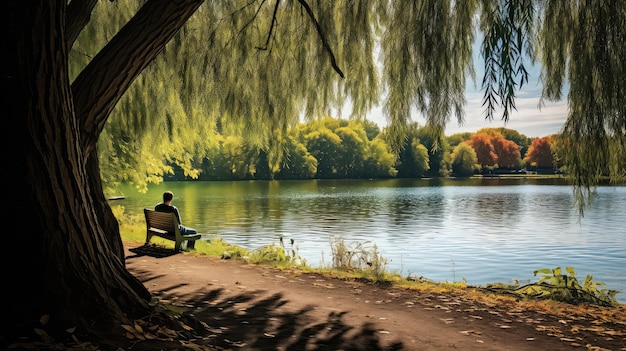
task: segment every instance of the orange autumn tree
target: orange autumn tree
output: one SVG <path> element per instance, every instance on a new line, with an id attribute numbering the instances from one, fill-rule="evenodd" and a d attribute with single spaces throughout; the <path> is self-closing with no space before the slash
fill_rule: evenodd
<path id="1" fill-rule="evenodd" d="M 499 132 L 493 129 L 484 128 L 480 130 L 471 137 L 467 142 L 475 150 L 479 164 L 483 167 L 501 167 L 512 168 L 521 166 L 521 159 L 519 147 L 515 142 L 507 139 Z"/>
<path id="2" fill-rule="evenodd" d="M 520 152 L 519 147 L 514 141 L 508 140 L 504 138 L 495 137 L 491 140 L 494 146 L 494 150 L 497 156 L 499 166 L 509 168 L 521 168 L 521 156 Z"/>
<path id="3" fill-rule="evenodd" d="M 479 164 L 483 167 L 491 167 L 497 165 L 497 156 L 495 152 L 493 144 L 491 141 L 491 136 L 484 133 L 477 133 L 472 136 L 471 139 L 466 142 L 473 148 L 476 153 L 477 158 Z"/>
<path id="4" fill-rule="evenodd" d="M 545 137 L 533 139 L 524 159 L 524 161 L 534 167 L 538 167 L 542 168 L 553 167 L 554 161 L 552 150 L 552 142 L 551 137 L 547 136 Z"/>

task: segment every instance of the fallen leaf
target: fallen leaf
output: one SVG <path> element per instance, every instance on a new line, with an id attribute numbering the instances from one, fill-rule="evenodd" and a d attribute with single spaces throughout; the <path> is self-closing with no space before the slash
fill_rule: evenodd
<path id="1" fill-rule="evenodd" d="M 135 333 L 136 331 L 132 326 L 123 324 L 124 325 L 121 325 L 125 330 L 131 333 Z"/>
<path id="2" fill-rule="evenodd" d="M 34 328 L 34 332 L 38 335 L 43 338 L 49 338 L 48 334 L 43 330 L 38 328 Z"/>
<path id="3" fill-rule="evenodd" d="M 40 320 L 39 320 L 42 325 L 46 325 L 48 323 L 50 316 L 48 315 L 44 315 L 40 317 Z"/>

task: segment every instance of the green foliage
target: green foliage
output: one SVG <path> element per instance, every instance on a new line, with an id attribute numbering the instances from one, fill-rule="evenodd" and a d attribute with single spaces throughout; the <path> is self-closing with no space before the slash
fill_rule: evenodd
<path id="1" fill-rule="evenodd" d="M 293 136 L 288 136 L 284 143 L 284 155 L 281 160 L 281 164 L 276 168 L 278 168 L 276 176 L 277 179 L 306 179 L 313 178 L 317 172 L 318 160 L 308 151 L 306 147 Z"/>
<path id="2" fill-rule="evenodd" d="M 376 137 L 369 145 L 369 149 L 367 158 L 364 162 L 364 172 L 363 174 L 364 178 L 380 178 L 395 177 L 398 172 L 394 166 L 396 162 L 396 158 L 394 154 L 391 153 L 388 146 L 381 137 Z"/>
<path id="3" fill-rule="evenodd" d="M 216 235 L 208 239 L 204 240 L 200 240 L 196 241 L 195 250 L 203 254 L 211 256 L 219 256 L 223 259 L 243 258 L 248 254 L 248 250 L 242 247 L 228 243 L 222 238 Z"/>
<path id="4" fill-rule="evenodd" d="M 400 151 L 406 139 L 406 127 L 409 123 L 415 106 L 426 117 L 428 125 L 443 127 L 455 115 L 458 122 L 462 122 L 464 117 L 463 107 L 465 103 L 464 91 L 468 72 L 471 76 L 473 72 L 470 64 L 472 60 L 472 43 L 476 32 L 473 30 L 478 1 L 394 1 L 385 3 L 389 5 L 388 11 L 380 15 L 384 29 L 380 44 L 383 58 L 383 83 L 387 90 L 387 98 L 384 108 L 388 113 L 389 125 L 389 144 L 395 152 Z M 431 170 L 436 169 L 431 163 Z"/>
<path id="5" fill-rule="evenodd" d="M 428 167 L 424 169 L 424 176 L 429 177 L 437 177 L 446 176 L 450 173 L 446 162 L 449 146 L 447 139 L 443 134 L 443 130 L 435 126 L 427 126 L 419 127 L 416 131 L 415 136 L 420 144 L 424 146 L 428 152 Z"/>
<path id="6" fill-rule="evenodd" d="M 137 77 L 108 120 L 98 146 L 106 190 L 120 182 L 133 182 L 141 189 L 178 169 L 189 178 L 200 177 L 199 170 L 207 157 L 213 163 L 219 138 L 234 135 L 244 138 L 251 158 L 263 149 L 275 165 L 282 165 L 282 143 L 273 144 L 275 133 L 295 126 L 303 117 L 310 121 L 321 118 L 351 99 L 351 118 L 362 119 L 384 94 L 387 98 L 380 104 L 389 124 L 385 129 L 387 147 L 397 155 L 405 145 L 415 109 L 435 131 L 443 131 L 454 115 L 459 123 L 464 120 L 465 84 L 474 77 L 472 56 L 473 42 L 478 33 L 484 38 L 481 49 L 485 71 L 482 82 L 486 115 L 491 118 L 500 110 L 505 121 L 515 108 L 516 93 L 528 84 L 527 60 L 541 62 L 542 100 L 561 100 L 564 87 L 568 87 L 568 113 L 559 160 L 573 178 L 576 199 L 581 209 L 593 198 L 593 187 L 607 175 L 614 181 L 626 178 L 625 90 L 622 82 L 625 71 L 626 2 L 620 1 L 585 2 L 581 1 L 435 1 L 417 2 L 341 1 L 317 2 L 314 8 L 320 31 L 303 15 L 297 1 L 276 7 L 280 25 L 274 26 L 274 6 L 268 1 L 252 7 L 244 0 L 205 2 L 149 67 Z M 87 25 L 72 48 L 69 69 L 73 79 L 144 3 L 140 1 L 120 2 L 98 2 Z M 445 154 L 437 155 L 424 137 L 417 138 L 429 151 L 429 177 L 446 175 Z M 254 160 L 244 160 L 231 175 L 243 178 L 267 172 Z M 518 145 L 521 157 L 526 156 L 527 141 L 520 135 L 501 133 Z M 335 178 L 338 171 L 319 158 L 318 174 Z M 329 61 L 329 50 L 346 74 L 339 75 Z M 377 128 L 369 123 L 365 128 L 368 140 L 373 140 Z M 329 130 L 347 125 L 339 122 Z M 326 46 L 319 43 L 322 32 Z M 376 162 L 364 156 L 368 165 Z"/>
<path id="7" fill-rule="evenodd" d="M 308 151 L 318 160 L 318 164 L 316 178 L 337 178 L 337 169 L 335 161 L 340 151 L 341 139 L 331 130 L 327 128 L 325 128 L 306 134 L 304 140 Z"/>
<path id="8" fill-rule="evenodd" d="M 476 153 L 473 148 L 466 143 L 459 143 L 455 148 L 451 156 L 452 170 L 452 175 L 459 177 L 468 177 L 480 170 L 480 166 L 477 158 Z"/>
<path id="9" fill-rule="evenodd" d="M 626 61 L 624 57 L 626 44 L 626 1 L 561 1 L 553 0 L 545 3 L 543 20 L 539 29 L 542 58 L 542 73 L 544 80 L 543 97 L 548 100 L 560 100 L 564 86 L 568 86 L 568 115 L 562 130 L 563 139 L 559 149 L 562 162 L 573 179 L 574 193 L 581 214 L 595 194 L 595 187 L 606 174 L 614 181 L 624 177 L 626 166 L 626 103 L 626 90 L 622 79 L 626 74 Z"/>
<path id="10" fill-rule="evenodd" d="M 306 267 L 306 262 L 303 258 L 299 256 L 297 247 L 294 246 L 294 240 L 290 238 L 290 247 L 286 248 L 282 235 L 279 239 L 280 245 L 271 244 L 260 248 L 251 252 L 247 257 L 248 262 L 257 263 L 257 264 L 266 263 L 281 267 Z"/>
<path id="11" fill-rule="evenodd" d="M 146 233 L 146 227 L 145 220 L 144 216 L 136 215 L 130 215 L 125 213 L 125 207 L 118 205 L 112 205 L 111 208 L 112 211 L 119 224 L 120 231 L 125 239 L 133 241 L 141 242 L 145 241 Z"/>
<path id="12" fill-rule="evenodd" d="M 339 151 L 338 157 L 335 161 L 337 170 L 337 175 L 343 178 L 360 178 L 363 172 L 363 166 L 368 140 L 363 129 L 358 130 L 348 127 L 340 127 L 334 131 L 341 140 L 341 145 Z"/>
<path id="13" fill-rule="evenodd" d="M 594 281 L 592 275 L 587 275 L 582 284 L 577 280 L 574 268 L 570 266 L 565 268 L 566 274 L 562 273 L 561 267 L 557 267 L 553 269 L 545 268 L 534 271 L 534 276 L 541 275 L 537 282 L 518 287 L 514 286 L 510 287 L 499 288 L 520 296 L 533 299 L 548 299 L 566 302 L 572 304 L 590 303 L 605 306 L 615 306 L 620 305 L 614 297 L 619 291 L 601 288 L 606 283 Z"/>
<path id="14" fill-rule="evenodd" d="M 512 111 L 516 109 L 515 100 L 517 87 L 521 88 L 528 82 L 529 74 L 525 66 L 525 57 L 534 60 L 535 55 L 534 46 L 534 37 L 535 3 L 531 0 L 483 2 L 481 28 L 485 36 L 481 49 L 481 54 L 484 60 L 485 72 L 481 83 L 484 89 L 483 104 L 486 108 L 486 117 L 491 121 L 494 117 L 494 112 L 500 108 L 503 112 L 502 119 L 507 122 Z"/>
<path id="15" fill-rule="evenodd" d="M 473 133 L 471 132 L 460 132 L 462 133 L 458 133 L 448 136 L 447 139 L 449 145 L 452 149 L 458 145 L 466 141 L 471 139 Z"/>
<path id="16" fill-rule="evenodd" d="M 423 145 L 418 141 L 420 140 L 413 139 L 411 143 L 412 153 L 414 158 L 413 160 L 415 167 L 415 172 L 421 177 L 425 176 L 430 169 L 429 160 L 430 160 L 429 155 L 428 149 Z"/>
<path id="17" fill-rule="evenodd" d="M 398 154 L 396 167 L 398 171 L 398 177 L 405 178 L 417 178 L 426 176 L 426 173 L 434 163 L 430 159 L 430 155 L 433 144 L 425 145 L 422 141 L 421 137 L 429 141 L 433 140 L 426 133 L 418 131 L 422 130 L 417 123 L 413 123 L 407 127 L 406 135 L 407 137 L 403 144 L 401 149 Z M 387 134 L 384 138 L 388 138 Z M 439 169 L 438 165 L 435 169 Z"/>

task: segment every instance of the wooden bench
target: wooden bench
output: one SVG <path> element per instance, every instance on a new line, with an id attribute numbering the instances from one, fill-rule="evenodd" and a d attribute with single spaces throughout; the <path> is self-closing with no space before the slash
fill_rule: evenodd
<path id="1" fill-rule="evenodd" d="M 149 244 L 151 238 L 155 235 L 175 242 L 174 250 L 179 252 L 182 248 L 182 244 L 186 241 L 186 249 L 193 249 L 195 245 L 195 241 L 201 238 L 201 234 L 197 234 L 185 235 L 181 234 L 179 227 L 179 223 L 174 213 L 160 212 L 150 209 L 144 208 L 144 212 L 147 230 L 146 235 L 146 245 Z"/>

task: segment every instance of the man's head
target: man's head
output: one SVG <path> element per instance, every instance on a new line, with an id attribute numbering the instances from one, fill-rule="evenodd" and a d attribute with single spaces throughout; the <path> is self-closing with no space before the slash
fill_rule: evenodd
<path id="1" fill-rule="evenodd" d="M 173 193 L 170 191 L 165 191 L 163 194 L 163 202 L 168 202 L 172 200 L 173 198 Z"/>

